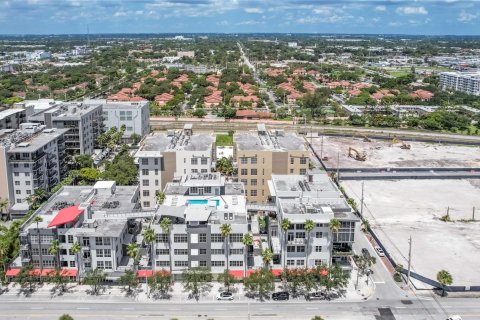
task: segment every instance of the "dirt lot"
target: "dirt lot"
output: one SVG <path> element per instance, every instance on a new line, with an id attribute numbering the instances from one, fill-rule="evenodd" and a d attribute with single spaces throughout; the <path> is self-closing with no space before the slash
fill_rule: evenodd
<path id="1" fill-rule="evenodd" d="M 364 197 L 365 201 L 364 214 L 388 251 L 392 254 L 397 262 L 406 266 L 408 254 L 408 237 L 412 235 L 412 270 L 432 279 L 436 279 L 436 273 L 442 269 L 446 269 L 453 275 L 454 285 L 480 285 L 480 274 L 478 270 L 478 264 L 480 260 L 480 180 L 383 180 L 381 181 L 366 181 L 364 185 Z M 343 181 L 342 183 L 348 195 L 354 198 L 360 205 L 361 181 Z M 444 222 L 439 219 L 445 214 L 450 206 L 449 214 L 452 222 Z M 472 222 L 462 221 L 471 219 L 474 205 L 477 209 L 476 220 Z"/>
<path id="2" fill-rule="evenodd" d="M 411 150 L 405 150 L 400 148 L 401 143 L 390 146 L 390 142 L 385 140 L 372 140 L 372 142 L 366 142 L 361 138 L 332 137 L 326 136 L 323 139 L 323 155 L 330 158 L 324 163 L 330 168 L 336 168 L 337 164 L 337 155 L 340 151 L 340 168 L 348 168 L 405 167 L 480 167 L 480 148 L 478 147 L 447 145 L 442 145 L 430 143 L 416 142 L 406 142 L 411 145 Z M 366 162 L 358 161 L 348 156 L 349 147 L 356 148 L 360 153 L 366 153 Z M 315 138 L 312 143 L 319 157 L 322 143 L 322 138 Z"/>

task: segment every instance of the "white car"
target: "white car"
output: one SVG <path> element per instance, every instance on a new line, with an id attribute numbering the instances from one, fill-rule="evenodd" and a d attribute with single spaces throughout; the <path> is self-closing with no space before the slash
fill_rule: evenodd
<path id="1" fill-rule="evenodd" d="M 234 299 L 233 294 L 234 293 L 228 292 L 220 292 L 222 293 L 218 293 L 216 298 L 218 299 L 216 300 L 226 300 L 230 301 Z"/>
<path id="2" fill-rule="evenodd" d="M 457 315 L 453 315 L 448 318 L 446 319 L 449 320 L 462 320 L 461 316 Z"/>
<path id="3" fill-rule="evenodd" d="M 383 257 L 385 256 L 385 254 L 383 250 L 378 246 L 374 246 L 376 247 L 374 248 L 376 251 L 378 255 L 378 256 Z"/>

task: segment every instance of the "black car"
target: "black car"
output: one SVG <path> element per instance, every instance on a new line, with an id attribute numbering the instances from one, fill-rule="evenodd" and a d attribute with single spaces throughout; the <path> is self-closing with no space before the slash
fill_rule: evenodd
<path id="1" fill-rule="evenodd" d="M 367 248 L 362 248 L 362 250 L 361 250 L 363 255 L 368 257 L 369 255 L 370 257 L 370 254 Z"/>
<path id="2" fill-rule="evenodd" d="M 275 300 L 289 300 L 289 293 L 287 292 L 276 292 L 272 294 L 272 299 Z"/>
<path id="3" fill-rule="evenodd" d="M 305 296 L 306 300 L 322 300 L 326 299 L 326 297 L 325 293 L 321 292 L 312 292 L 314 293 L 310 293 Z"/>

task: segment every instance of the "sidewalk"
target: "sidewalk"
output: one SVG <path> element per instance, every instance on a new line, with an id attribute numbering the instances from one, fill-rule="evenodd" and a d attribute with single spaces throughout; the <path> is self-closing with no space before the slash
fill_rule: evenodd
<path id="1" fill-rule="evenodd" d="M 7 287 L 3 287 L 3 292 L 0 296 L 0 302 L 8 300 L 24 300 L 28 301 L 37 300 L 43 301 L 48 300 L 65 301 L 67 302 L 90 301 L 110 303 L 117 302 L 136 301 L 144 303 L 162 303 L 195 301 L 195 299 L 189 297 L 190 293 L 185 291 L 181 282 L 176 282 L 168 295 L 169 297 L 164 299 L 147 295 L 145 282 L 140 284 L 134 294 L 128 295 L 121 286 L 113 285 L 106 285 L 101 293 L 97 295 L 90 294 L 91 287 L 85 285 L 69 284 L 67 292 L 61 294 L 55 290 L 55 286 L 51 284 L 45 284 L 38 286 L 36 290 L 31 293 L 22 290 L 18 284 L 11 283 Z M 356 302 L 365 300 L 373 294 L 373 282 L 369 280 L 369 285 L 365 285 L 365 276 L 359 280 L 359 287 L 356 291 L 354 287 L 357 276 L 353 270 L 350 281 L 343 296 L 330 300 L 333 301 L 343 301 Z M 212 282 L 205 286 L 206 288 L 200 294 L 199 302 L 203 303 L 216 302 L 216 296 L 219 292 L 224 291 L 223 285 L 216 282 Z M 237 284 L 231 287 L 230 291 L 234 293 L 234 301 L 243 302 L 249 301 L 253 303 L 262 301 L 255 299 L 246 297 L 243 284 Z M 295 298 L 290 298 L 292 302 L 299 301 L 305 301 L 305 297 L 301 295 Z M 281 291 L 282 283 L 275 283 L 276 291 Z"/>

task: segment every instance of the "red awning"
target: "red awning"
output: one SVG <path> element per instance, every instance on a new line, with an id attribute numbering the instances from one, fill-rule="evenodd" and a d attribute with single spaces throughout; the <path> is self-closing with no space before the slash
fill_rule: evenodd
<path id="1" fill-rule="evenodd" d="M 66 269 L 61 269 L 61 274 L 66 277 L 73 277 L 77 276 L 77 269 L 70 269 L 64 268 Z M 18 275 L 20 273 L 21 269 L 10 269 L 4 274 L 7 276 L 14 277 Z M 55 271 L 55 269 L 43 269 L 41 273 L 42 276 L 48 276 L 50 273 Z M 33 269 L 31 273 L 34 275 L 40 275 L 40 269 Z"/>
<path id="2" fill-rule="evenodd" d="M 75 220 L 78 216 L 84 212 L 84 210 L 78 208 L 78 205 L 73 205 L 75 206 L 68 207 L 60 210 L 52 221 L 49 223 L 48 228 L 61 225 L 71 222 L 75 221 Z"/>
<path id="3" fill-rule="evenodd" d="M 14 277 L 18 275 L 21 269 L 10 269 L 6 271 L 5 276 L 7 276 Z"/>
<path id="4" fill-rule="evenodd" d="M 230 275 L 231 275 L 236 278 L 240 279 L 244 278 L 244 271 L 242 270 L 229 270 Z M 249 271 L 251 270 L 247 270 L 247 274 L 248 276 L 248 271 Z"/>
<path id="5" fill-rule="evenodd" d="M 283 272 L 283 270 L 281 269 L 272 269 L 271 271 L 274 276 L 280 276 Z"/>
<path id="6" fill-rule="evenodd" d="M 153 275 L 153 271 L 151 270 L 138 270 L 137 273 L 137 277 L 142 277 L 140 278 L 147 277 L 151 277 Z"/>

